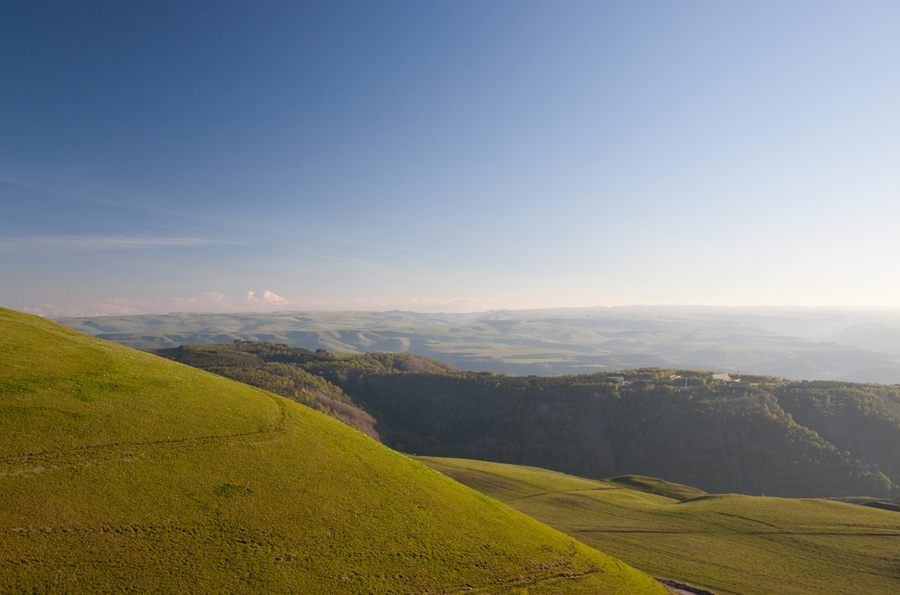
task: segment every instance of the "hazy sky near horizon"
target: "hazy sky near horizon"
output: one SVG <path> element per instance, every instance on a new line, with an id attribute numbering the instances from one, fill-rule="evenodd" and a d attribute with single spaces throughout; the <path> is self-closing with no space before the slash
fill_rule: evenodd
<path id="1" fill-rule="evenodd" d="M 52 316 L 157 312 L 332 309 L 446 311 L 633 304 L 900 306 L 900 34 L 900 3 L 893 1 L 626 1 L 154 2 L 34 2 L 7 3 L 0 12 L 0 306 Z"/>

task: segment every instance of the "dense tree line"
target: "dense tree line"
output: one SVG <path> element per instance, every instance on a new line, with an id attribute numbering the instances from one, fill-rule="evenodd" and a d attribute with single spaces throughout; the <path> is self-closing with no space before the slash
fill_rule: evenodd
<path id="1" fill-rule="evenodd" d="M 397 450 L 416 454 L 463 457 L 537 466 L 590 477 L 607 477 L 625 474 L 648 475 L 710 491 L 789 496 L 889 496 L 900 473 L 900 387 L 828 382 L 788 383 L 774 377 L 746 376 L 736 383 L 714 378 L 706 371 L 645 368 L 626 372 L 544 377 L 517 377 L 461 371 L 435 360 L 406 354 L 375 353 L 359 355 L 338 354 L 262 343 L 240 343 L 214 346 L 186 346 L 165 352 L 168 357 L 263 388 L 309 405 L 366 431 Z"/>

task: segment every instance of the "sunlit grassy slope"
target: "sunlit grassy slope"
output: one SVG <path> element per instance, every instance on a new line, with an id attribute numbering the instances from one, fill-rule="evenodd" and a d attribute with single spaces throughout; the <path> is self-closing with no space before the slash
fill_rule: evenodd
<path id="1" fill-rule="evenodd" d="M 900 592 L 900 513 L 845 503 L 811 499 L 790 499 L 728 495 L 697 495 L 685 487 L 647 478 L 632 477 L 609 481 L 589 480 L 540 469 L 467 460 L 420 457 L 423 462 L 558 529 L 654 575 L 700 586 L 722 595 L 893 594 Z"/>
<path id="2" fill-rule="evenodd" d="M 0 590 L 4 593 L 85 593 L 124 592 L 189 593 L 665 593 L 652 579 L 416 462 L 323 415 L 276 396 L 207 373 L 86 336 L 43 320 L 0 308 Z"/>

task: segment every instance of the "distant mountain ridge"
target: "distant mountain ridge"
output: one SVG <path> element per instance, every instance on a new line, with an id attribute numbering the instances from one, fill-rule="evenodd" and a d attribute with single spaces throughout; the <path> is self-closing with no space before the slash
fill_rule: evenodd
<path id="1" fill-rule="evenodd" d="M 241 340 L 280 343 L 296 347 L 352 353 L 379 352 L 410 353 L 438 359 L 463 369 L 518 375 L 549 375 L 583 373 L 645 367 L 671 367 L 765 374 L 793 379 L 900 383 L 900 310 L 869 310 L 859 309 L 678 307 L 634 307 L 498 311 L 464 314 L 425 314 L 409 312 L 286 312 L 271 314 L 185 314 L 59 319 L 62 323 L 87 333 L 139 349 L 173 347 L 185 344 L 215 344 Z"/>

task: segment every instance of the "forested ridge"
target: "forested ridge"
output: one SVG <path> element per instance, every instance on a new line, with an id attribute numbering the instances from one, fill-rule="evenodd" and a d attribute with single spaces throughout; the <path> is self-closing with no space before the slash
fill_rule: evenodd
<path id="1" fill-rule="evenodd" d="M 594 478 L 631 474 L 652 476 L 717 493 L 733 492 L 798 497 L 862 496 L 887 497 L 900 491 L 900 386 L 836 382 L 788 382 L 769 376 L 743 376 L 738 383 L 715 379 L 706 371 L 645 368 L 625 372 L 543 377 L 517 377 L 461 371 L 436 360 L 406 354 L 378 353 L 347 355 L 250 341 L 222 345 L 186 346 L 156 352 L 170 358 L 263 388 L 316 408 L 361 429 L 399 451 L 424 455 L 459 457 L 536 466 Z"/>

